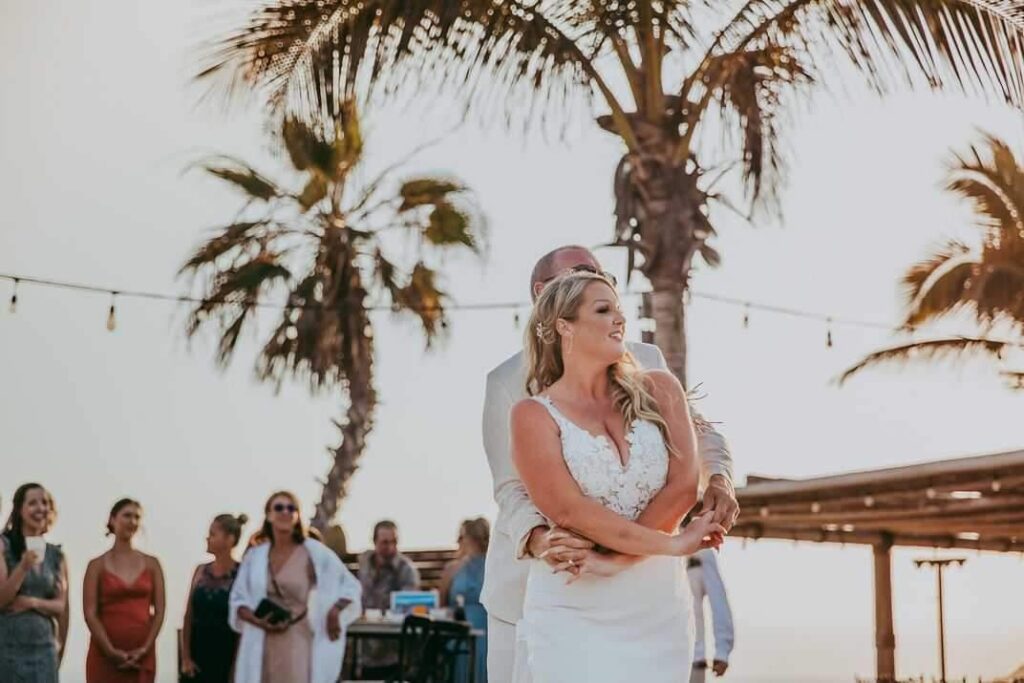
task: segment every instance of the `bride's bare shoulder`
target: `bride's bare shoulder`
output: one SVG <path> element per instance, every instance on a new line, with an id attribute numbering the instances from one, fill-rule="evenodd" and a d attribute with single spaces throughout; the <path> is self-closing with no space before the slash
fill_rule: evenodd
<path id="1" fill-rule="evenodd" d="M 525 398 L 516 402 L 512 407 L 510 415 L 510 421 L 513 428 L 517 426 L 529 426 L 534 427 L 552 422 L 546 408 L 538 401 L 531 398 Z"/>

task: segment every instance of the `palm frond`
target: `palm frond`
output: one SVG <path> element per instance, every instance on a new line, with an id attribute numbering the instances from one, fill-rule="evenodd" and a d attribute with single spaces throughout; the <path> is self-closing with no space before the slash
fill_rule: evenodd
<path id="1" fill-rule="evenodd" d="M 969 304 L 965 294 L 975 267 L 975 258 L 968 247 L 959 241 L 951 240 L 927 258 L 911 266 L 902 278 L 907 304 L 907 313 L 904 326 L 914 327 L 938 317 L 954 313 Z"/>
<path id="2" fill-rule="evenodd" d="M 330 120 L 340 116 L 342 103 L 351 97 L 360 78 L 385 88 L 401 79 L 440 75 L 471 97 L 485 90 L 506 96 L 521 86 L 542 98 L 558 101 L 571 93 L 587 94 L 582 85 L 596 76 L 582 47 L 552 19 L 566 14 L 566 3 L 539 3 L 505 0 L 288 0 L 267 4 L 252 13 L 245 25 L 214 45 L 199 79 L 227 76 L 230 83 L 244 83 L 262 92 L 277 108 L 298 113 L 305 121 Z"/>
<path id="3" fill-rule="evenodd" d="M 446 199 L 448 195 L 465 191 L 465 187 L 452 181 L 438 178 L 425 177 L 412 179 L 405 181 L 398 190 L 402 201 L 398 210 L 402 212 L 423 206 L 435 204 Z"/>
<path id="4" fill-rule="evenodd" d="M 268 201 L 285 194 L 277 185 L 248 165 L 231 160 L 225 160 L 232 165 L 208 165 L 203 168 L 212 175 L 230 183 L 240 189 L 252 199 Z"/>
<path id="5" fill-rule="evenodd" d="M 1003 371 L 1002 375 L 1011 389 L 1019 391 L 1024 389 L 1024 372 L 1020 371 Z"/>
<path id="6" fill-rule="evenodd" d="M 699 251 L 703 259 L 708 266 L 712 268 L 718 268 L 722 262 L 722 257 L 719 251 L 705 242 L 702 242 Z"/>
<path id="7" fill-rule="evenodd" d="M 253 245 L 258 245 L 266 236 L 262 229 L 269 224 L 267 220 L 240 222 L 229 225 L 221 229 L 219 233 L 205 242 L 194 251 L 179 270 L 179 275 L 195 271 L 215 263 L 220 257 L 234 250 L 244 250 Z"/>
<path id="8" fill-rule="evenodd" d="M 883 349 L 872 353 L 842 373 L 836 381 L 841 385 L 855 375 L 867 369 L 887 364 L 904 364 L 914 361 L 952 361 L 986 356 L 1001 360 L 1001 353 L 1010 348 L 1021 348 L 1021 344 L 1007 341 L 966 337 L 957 337 L 915 342 Z"/>
<path id="9" fill-rule="evenodd" d="M 967 155 L 955 155 L 949 167 L 947 190 L 963 198 L 971 204 L 979 227 L 988 235 L 1024 235 L 1024 171 L 1015 153 L 1005 142 L 987 133 L 983 138 L 987 148 L 984 152 L 976 145 L 971 147 Z"/>
<path id="10" fill-rule="evenodd" d="M 813 81 L 810 71 L 800 60 L 796 50 L 776 45 L 730 53 L 714 57 L 708 67 L 703 86 L 718 99 L 723 115 L 737 117 L 742 135 L 743 178 L 754 201 L 764 198 L 768 203 L 775 199 L 784 169 L 782 150 L 784 142 L 778 118 L 786 96 L 802 87 L 811 85 Z"/>
<path id="11" fill-rule="evenodd" d="M 220 314 L 220 320 L 227 321 L 222 326 L 218 347 L 217 362 L 223 366 L 229 363 L 246 322 L 250 320 L 261 302 L 263 296 L 276 287 L 287 283 L 291 278 L 291 273 L 282 261 L 281 255 L 269 252 L 264 252 L 250 259 L 219 271 L 215 262 L 207 262 L 201 268 L 213 271 L 208 291 L 192 312 L 187 327 L 188 336 L 192 336 L 206 323 L 211 322 L 211 314 Z"/>
<path id="12" fill-rule="evenodd" d="M 315 206 L 326 197 L 329 189 L 328 181 L 320 174 L 314 174 L 309 179 L 306 185 L 300 194 L 297 199 L 302 208 L 307 211 Z"/>
<path id="13" fill-rule="evenodd" d="M 333 145 L 325 140 L 318 130 L 304 121 L 292 116 L 286 116 L 282 125 L 282 138 L 285 148 L 294 167 L 300 171 L 305 171 L 315 169 L 328 176 L 333 176 L 336 164 Z"/>
<path id="14" fill-rule="evenodd" d="M 441 178 L 421 177 L 405 181 L 399 189 L 400 204 L 397 209 L 397 215 L 407 217 L 409 227 L 418 227 L 427 244 L 440 247 L 462 245 L 476 252 L 480 251 L 480 240 L 486 230 L 486 223 L 482 215 L 471 205 L 461 206 L 455 201 L 461 196 L 468 195 L 467 188 L 460 183 Z"/>
<path id="15" fill-rule="evenodd" d="M 979 322 L 985 325 L 993 325 L 1001 321 L 1006 321 L 1014 325 L 1019 329 L 1024 329 L 1024 258 L 1018 258 L 1016 263 L 1002 263 L 990 258 L 991 262 L 984 266 L 972 281 L 971 285 L 966 293 L 974 305 Z"/>
<path id="16" fill-rule="evenodd" d="M 392 301 L 395 312 L 406 311 L 416 314 L 422 325 L 429 348 L 447 325 L 444 304 L 447 294 L 439 289 L 436 282 L 437 273 L 421 261 L 413 267 L 407 284 L 396 291 L 397 297 Z"/>
<path id="17" fill-rule="evenodd" d="M 923 82 L 934 88 L 950 87 L 969 92 L 980 92 L 1018 106 L 1024 104 L 1024 5 L 1017 0 L 749 0 L 713 43 L 709 56 L 767 43 L 778 43 L 839 56 L 863 73 L 870 85 L 882 92 L 910 83 Z"/>
<path id="18" fill-rule="evenodd" d="M 1024 104 L 1024 72 L 1021 61 L 1024 56 L 1024 5 L 1016 0 L 801 0 L 766 0 L 758 4 L 776 7 L 775 17 L 767 19 L 750 33 L 808 42 L 812 40 L 838 46 L 853 66 L 866 76 L 870 85 L 882 91 L 923 80 L 931 87 L 982 93 L 1018 105 Z"/>

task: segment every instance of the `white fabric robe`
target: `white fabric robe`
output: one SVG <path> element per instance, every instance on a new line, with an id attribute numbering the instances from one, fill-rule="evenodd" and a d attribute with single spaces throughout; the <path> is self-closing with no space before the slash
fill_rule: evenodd
<path id="1" fill-rule="evenodd" d="M 304 544 L 312 560 L 317 584 L 310 593 L 308 618 L 314 634 L 312 648 L 312 683 L 336 683 L 340 675 L 345 649 L 345 628 L 362 613 L 360 584 L 334 552 L 316 540 L 307 539 Z M 247 550 L 230 593 L 229 623 L 231 627 L 241 634 L 235 666 L 234 683 L 261 683 L 265 631 L 238 618 L 239 607 L 247 607 L 254 611 L 261 600 L 267 597 L 269 542 Z M 336 641 L 330 641 L 326 628 L 327 613 L 340 598 L 352 601 L 339 615 L 343 635 Z"/>

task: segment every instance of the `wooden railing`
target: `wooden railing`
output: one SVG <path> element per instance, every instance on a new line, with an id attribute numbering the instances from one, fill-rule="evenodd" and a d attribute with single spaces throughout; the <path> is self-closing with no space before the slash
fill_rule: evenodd
<path id="1" fill-rule="evenodd" d="M 410 559 L 419 571 L 421 579 L 421 589 L 428 590 L 439 588 L 442 574 L 445 567 L 449 563 L 456 559 L 457 553 L 456 549 L 429 549 L 425 550 L 418 550 L 402 551 L 404 555 Z M 349 554 L 342 556 L 343 561 L 353 574 L 358 575 L 358 560 L 359 554 Z"/>

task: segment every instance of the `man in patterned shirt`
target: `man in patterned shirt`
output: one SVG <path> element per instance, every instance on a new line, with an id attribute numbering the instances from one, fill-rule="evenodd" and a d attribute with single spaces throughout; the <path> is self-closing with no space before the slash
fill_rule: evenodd
<path id="1" fill-rule="evenodd" d="M 375 524 L 373 536 L 374 549 L 364 552 L 359 559 L 358 577 L 362 586 L 363 608 L 389 610 L 391 593 L 397 591 L 418 590 L 420 586 L 420 575 L 412 561 L 398 551 L 398 536 L 396 523 L 385 519 Z M 361 643 L 359 659 L 364 679 L 386 680 L 398 674 L 398 643 L 371 641 Z"/>

